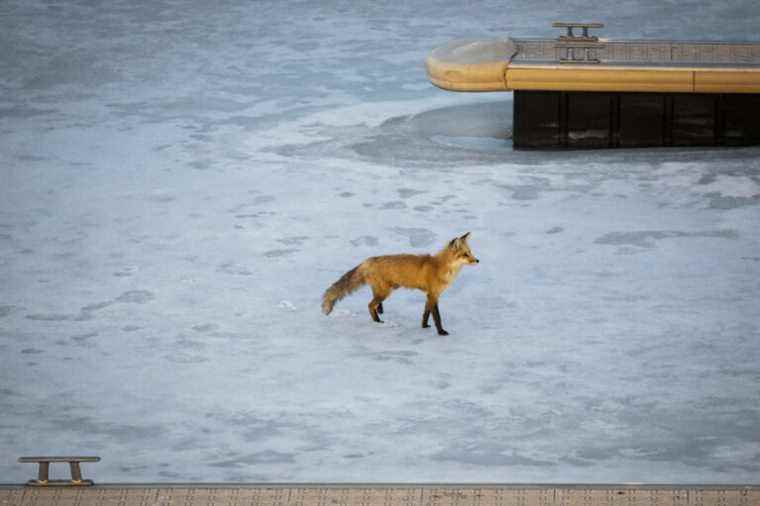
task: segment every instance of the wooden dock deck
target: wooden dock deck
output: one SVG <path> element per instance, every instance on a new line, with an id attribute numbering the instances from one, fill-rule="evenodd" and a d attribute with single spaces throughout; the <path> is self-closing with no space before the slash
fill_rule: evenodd
<path id="1" fill-rule="evenodd" d="M 756 506 L 760 505 L 760 485 L 639 485 L 635 484 L 615 485 L 529 485 L 385 484 L 134 484 L 112 484 L 87 487 L 44 487 L 0 486 L 0 506 L 467 506 Z"/>

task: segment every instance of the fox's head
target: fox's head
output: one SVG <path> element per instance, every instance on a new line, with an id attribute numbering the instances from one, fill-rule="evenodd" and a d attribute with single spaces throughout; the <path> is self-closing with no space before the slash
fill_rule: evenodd
<path id="1" fill-rule="evenodd" d="M 467 241 L 470 231 L 462 236 L 451 240 L 446 247 L 454 257 L 456 263 L 462 265 L 479 263 L 479 261 L 472 253 Z"/>

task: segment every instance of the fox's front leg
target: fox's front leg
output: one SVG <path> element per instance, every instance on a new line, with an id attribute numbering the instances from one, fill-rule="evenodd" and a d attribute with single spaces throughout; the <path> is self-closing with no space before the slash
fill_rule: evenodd
<path id="1" fill-rule="evenodd" d="M 432 295 L 428 294 L 427 297 L 425 306 L 422 318 L 422 328 L 428 328 L 431 326 L 428 324 L 431 311 L 433 306 L 437 301 Z"/>
<path id="2" fill-rule="evenodd" d="M 433 308 L 432 312 L 435 324 L 439 335 L 449 335 L 449 333 L 442 328 L 441 316 L 439 310 L 437 302 Z"/>
<path id="3" fill-rule="evenodd" d="M 429 327 L 428 323 L 430 314 L 432 313 L 436 328 L 439 335 L 449 335 L 448 332 L 443 329 L 439 310 L 436 297 L 428 295 L 425 308 L 423 315 L 422 327 L 425 328 Z"/>

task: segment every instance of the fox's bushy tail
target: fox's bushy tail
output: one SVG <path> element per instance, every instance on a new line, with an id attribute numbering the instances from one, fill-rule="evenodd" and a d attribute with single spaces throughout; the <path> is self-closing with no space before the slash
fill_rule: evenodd
<path id="1" fill-rule="evenodd" d="M 343 298 L 356 290 L 367 282 L 361 268 L 362 263 L 344 274 L 332 285 L 326 290 L 323 296 L 322 309 L 325 315 L 329 315 L 333 309 L 334 305 Z"/>

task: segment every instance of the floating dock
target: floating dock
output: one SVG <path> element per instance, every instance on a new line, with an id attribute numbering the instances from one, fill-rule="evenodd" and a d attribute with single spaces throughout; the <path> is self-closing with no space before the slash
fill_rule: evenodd
<path id="1" fill-rule="evenodd" d="M 554 23 L 554 27 L 568 31 L 555 39 L 531 38 L 456 41 L 433 50 L 426 63 L 430 81 L 441 89 L 463 92 L 485 92 L 514 91 L 513 143 L 515 148 L 601 148 L 667 146 L 743 146 L 760 144 L 760 43 L 698 42 L 638 40 L 608 40 L 590 34 L 589 30 L 603 27 L 602 23 Z"/>

